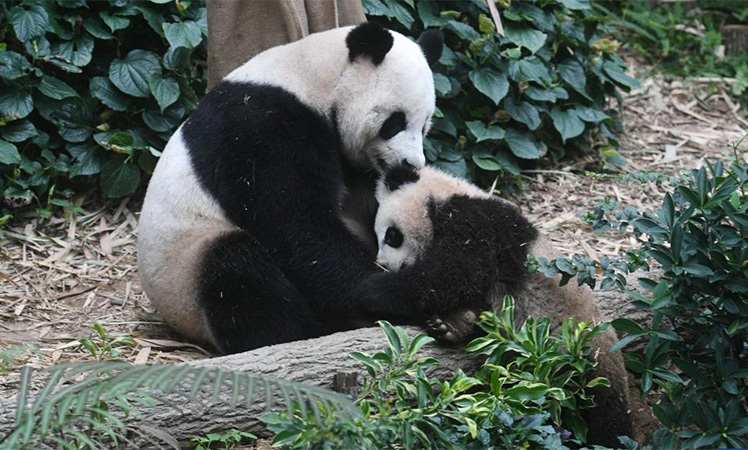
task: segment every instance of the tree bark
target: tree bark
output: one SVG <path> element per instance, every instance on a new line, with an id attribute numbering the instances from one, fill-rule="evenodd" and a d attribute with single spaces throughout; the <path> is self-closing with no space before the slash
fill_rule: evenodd
<path id="1" fill-rule="evenodd" d="M 335 375 L 357 373 L 359 381 L 363 381 L 366 372 L 360 363 L 349 357 L 350 353 L 357 351 L 373 354 L 383 350 L 388 344 L 380 328 L 363 328 L 308 340 L 275 345 L 243 353 L 190 362 L 186 364 L 199 367 L 213 367 L 255 373 L 299 382 L 327 389 L 333 389 Z M 180 395 L 168 395 L 164 404 L 142 410 L 145 420 L 143 424 L 150 430 L 157 429 L 184 445 L 191 438 L 205 435 L 212 432 L 225 432 L 231 429 L 238 429 L 261 433 L 262 427 L 259 418 L 265 411 L 264 395 L 248 406 L 243 403 L 233 409 L 227 401 L 211 402 L 185 402 Z M 440 361 L 442 365 L 431 368 L 429 375 L 443 379 L 450 378 L 456 369 L 462 369 L 469 373 L 478 367 L 477 361 L 464 353 L 461 349 L 432 344 L 421 349 L 421 357 L 432 357 Z M 647 315 L 634 307 L 629 296 L 618 291 L 595 291 L 603 320 L 625 317 L 641 323 L 647 322 Z M 13 427 L 16 404 L 16 398 L 0 400 L 0 435 L 7 433 Z M 411 338 L 423 330 L 416 327 L 403 327 Z M 628 285 L 633 288 L 639 285 L 634 281 Z M 280 398 L 274 403 L 280 406 Z M 34 391 L 29 396 L 34 399 Z"/>

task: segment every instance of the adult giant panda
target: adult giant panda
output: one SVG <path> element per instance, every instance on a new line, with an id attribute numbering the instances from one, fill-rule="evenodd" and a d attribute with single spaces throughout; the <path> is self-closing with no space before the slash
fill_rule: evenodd
<path id="1" fill-rule="evenodd" d="M 462 342 L 473 335 L 478 311 L 501 308 L 503 297 L 509 293 L 515 300 L 515 322 L 521 325 L 528 316 L 551 318 L 556 327 L 564 318 L 575 317 L 579 320 L 591 321 L 599 319 L 599 312 L 591 292 L 587 287 L 570 284 L 559 286 L 559 280 L 539 274 L 530 274 L 525 266 L 528 254 L 553 260 L 557 255 L 550 242 L 541 235 L 514 205 L 490 195 L 470 183 L 429 167 L 417 171 L 401 165 L 388 171 L 378 184 L 376 194 L 379 206 L 375 221 L 375 230 L 379 244 L 378 263 L 391 271 L 411 270 L 426 263 L 460 267 L 476 275 L 442 284 L 441 298 L 462 297 L 466 303 L 451 312 L 435 315 L 428 323 L 430 333 L 439 339 L 450 342 Z M 589 442 L 615 447 L 619 446 L 616 436 L 631 435 L 631 420 L 628 414 L 629 407 L 627 377 L 621 353 L 607 353 L 618 340 L 613 330 L 609 329 L 590 340 L 592 355 L 598 363 L 594 376 L 605 376 L 612 386 L 592 389 L 598 406 L 585 417 L 589 426 Z M 475 296 L 465 298 L 464 293 L 471 291 L 463 285 L 477 280 L 490 280 L 490 284 L 480 283 Z"/>
<path id="2" fill-rule="evenodd" d="M 381 171 L 404 162 L 420 168 L 425 162 L 421 144 L 436 105 L 430 64 L 439 59 L 444 44 L 440 33 L 428 30 L 415 42 L 374 23 L 316 33 L 294 43 L 264 51 L 230 74 L 209 92 L 192 115 L 170 139 L 152 177 L 142 209 L 138 247 L 139 275 L 145 292 L 168 324 L 189 338 L 206 343 L 227 354 L 272 344 L 314 337 L 355 326 L 362 317 L 413 317 L 423 313 L 414 303 L 403 301 L 410 293 L 387 297 L 378 289 L 392 283 L 394 292 L 405 281 L 375 273 L 374 257 L 343 224 L 363 218 L 343 216 L 341 203 L 357 203 L 346 197 L 346 185 L 360 171 Z"/>

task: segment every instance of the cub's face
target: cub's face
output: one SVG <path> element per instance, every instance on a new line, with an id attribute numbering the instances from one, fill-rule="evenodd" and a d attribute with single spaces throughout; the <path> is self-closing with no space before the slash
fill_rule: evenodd
<path id="1" fill-rule="evenodd" d="M 334 112 L 344 149 L 349 160 L 361 168 L 373 168 L 382 175 L 390 167 L 405 163 L 415 168 L 421 168 L 426 164 L 423 152 L 423 140 L 431 125 L 431 118 L 435 109 L 435 97 L 432 73 L 425 53 L 424 44 L 414 42 L 396 32 L 386 31 L 392 39 L 391 48 L 380 58 L 359 57 L 357 52 L 350 65 L 343 73 L 333 93 Z M 430 61 L 439 57 L 430 50 Z M 442 43 L 439 37 L 437 48 L 440 55 Z"/>
<path id="2" fill-rule="evenodd" d="M 413 264 L 422 257 L 433 238 L 433 228 L 429 212 L 429 208 L 434 202 L 428 182 L 423 182 L 419 173 L 409 166 L 401 165 L 390 169 L 378 183 L 375 195 L 380 205 L 375 220 L 375 231 L 379 249 L 376 262 L 392 272 Z"/>
<path id="3" fill-rule="evenodd" d="M 377 237 L 379 249 L 377 256 L 377 263 L 391 271 L 396 271 L 413 264 L 421 258 L 425 252 L 428 244 L 432 238 L 432 229 L 426 206 L 413 204 L 414 208 L 403 210 L 410 201 L 395 198 L 381 204 L 375 223 L 375 230 Z"/>

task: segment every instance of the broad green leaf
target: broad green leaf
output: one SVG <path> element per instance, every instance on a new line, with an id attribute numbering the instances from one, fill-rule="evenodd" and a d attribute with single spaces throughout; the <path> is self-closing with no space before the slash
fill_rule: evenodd
<path id="1" fill-rule="evenodd" d="M 585 131 L 585 124 L 577 115 L 574 110 L 565 110 L 565 111 L 558 107 L 554 107 L 551 111 L 551 116 L 553 120 L 554 127 L 558 130 L 562 137 L 564 144 L 567 139 L 579 136 Z"/>
<path id="2" fill-rule="evenodd" d="M 164 68 L 168 70 L 175 70 L 186 66 L 189 61 L 189 58 L 192 52 L 193 51 L 184 47 L 170 47 L 168 51 L 164 54 L 163 59 Z"/>
<path id="3" fill-rule="evenodd" d="M 434 162 L 434 166 L 438 167 L 438 168 L 461 178 L 467 178 L 468 172 L 467 164 L 463 157 L 455 161 L 451 161 L 440 159 Z"/>
<path id="4" fill-rule="evenodd" d="M 34 137 L 39 134 L 33 124 L 29 120 L 25 119 L 19 121 L 15 121 L 3 127 L 0 127 L 0 137 L 8 141 L 18 143 Z"/>
<path id="5" fill-rule="evenodd" d="M 164 33 L 163 28 L 164 20 L 163 13 L 154 8 L 150 7 L 146 5 L 137 5 L 136 8 L 142 13 L 143 17 L 148 24 L 159 36 L 164 37 Z"/>
<path id="6" fill-rule="evenodd" d="M 191 49 L 197 47 L 202 41 L 202 34 L 198 25 L 193 21 L 184 21 L 186 22 L 170 23 L 165 23 L 162 25 L 165 36 L 167 40 L 172 47 L 183 47 Z"/>
<path id="7" fill-rule="evenodd" d="M 114 39 L 114 35 L 110 31 L 106 24 L 99 17 L 93 16 L 89 16 L 84 19 L 83 24 L 84 29 L 96 38 L 106 40 L 110 39 Z"/>
<path id="8" fill-rule="evenodd" d="M 119 158 L 115 158 L 106 162 L 101 169 L 101 185 L 102 191 L 107 198 L 119 198 L 133 193 L 139 185 L 141 173 L 139 168 L 134 164 L 129 162 L 125 163 Z"/>
<path id="9" fill-rule="evenodd" d="M 591 9 L 591 5 L 589 0 L 558 0 L 561 4 L 572 10 L 587 10 Z"/>
<path id="10" fill-rule="evenodd" d="M 476 89 L 491 99 L 497 105 L 507 95 L 509 88 L 509 83 L 506 75 L 495 70 L 489 67 L 484 67 L 470 72 L 469 77 Z"/>
<path id="11" fill-rule="evenodd" d="M 21 157 L 15 145 L 11 143 L 4 140 L 0 139 L 0 164 L 4 164 L 8 165 L 20 163 Z"/>
<path id="12" fill-rule="evenodd" d="M 58 57 L 63 61 L 71 64 L 76 67 L 83 67 L 89 64 L 92 58 L 92 54 L 94 47 L 94 40 L 87 33 L 82 33 L 73 40 L 59 41 L 51 46 L 51 58 Z"/>
<path id="13" fill-rule="evenodd" d="M 152 52 L 138 49 L 129 52 L 125 59 L 114 59 L 110 65 L 109 79 L 123 92 L 136 97 L 146 98 L 150 96 L 150 90 L 148 81 L 152 75 L 160 75 L 161 71 L 161 66 L 158 56 Z"/>
<path id="14" fill-rule="evenodd" d="M 549 86 L 551 83 L 551 76 L 549 70 L 541 60 L 535 56 L 531 56 L 517 61 L 510 61 L 509 68 L 509 75 L 515 82 L 528 82 L 533 81 L 545 86 Z"/>
<path id="15" fill-rule="evenodd" d="M 446 24 L 445 28 L 453 32 L 462 39 L 466 40 L 471 42 L 480 38 L 480 34 L 472 27 L 464 23 L 453 20 L 451 20 Z"/>
<path id="16" fill-rule="evenodd" d="M 68 142 L 76 143 L 83 142 L 92 136 L 93 130 L 93 118 L 92 101 L 88 99 L 74 98 L 63 101 L 57 101 L 49 99 L 45 97 L 39 96 L 36 102 L 37 106 L 37 110 L 44 118 L 57 126 L 58 132 L 62 138 Z"/>
<path id="17" fill-rule="evenodd" d="M 389 9 L 382 2 L 382 0 L 363 0 L 364 11 L 366 15 L 377 16 L 384 16 L 386 17 L 391 15 Z"/>
<path id="18" fill-rule="evenodd" d="M 448 18 L 444 17 L 439 14 L 439 6 L 436 2 L 420 1 L 416 5 L 417 12 L 425 28 L 444 26 L 449 20 Z"/>
<path id="19" fill-rule="evenodd" d="M 95 77 L 90 80 L 89 88 L 92 94 L 103 103 L 110 108 L 116 111 L 126 111 L 130 103 L 128 97 L 115 88 L 115 87 L 109 79 L 104 77 Z"/>
<path id="20" fill-rule="evenodd" d="M 623 72 L 621 68 L 617 65 L 609 61 L 607 61 L 603 64 L 603 68 L 605 72 L 613 81 L 622 86 L 626 88 L 637 88 L 641 86 L 640 82 L 634 78 L 630 77 Z"/>
<path id="21" fill-rule="evenodd" d="M 49 29 L 50 22 L 49 17 L 44 7 L 37 5 L 28 6 L 24 5 L 11 8 L 8 14 L 8 18 L 13 27 L 16 36 L 20 41 L 25 42 L 42 35 Z"/>
<path id="22" fill-rule="evenodd" d="M 31 64 L 21 55 L 12 51 L 2 50 L 0 53 L 0 77 L 11 80 L 24 76 L 27 70 L 31 69 Z"/>
<path id="23" fill-rule="evenodd" d="M 153 130 L 160 133 L 170 132 L 180 124 L 186 110 L 178 104 L 175 104 L 165 110 L 164 113 L 160 113 L 157 108 L 147 107 L 143 112 L 142 117 L 145 123 Z"/>
<path id="24" fill-rule="evenodd" d="M 48 97 L 58 100 L 60 100 L 71 97 L 77 97 L 78 95 L 74 89 L 64 82 L 54 77 L 47 75 L 43 75 L 40 84 L 36 87 L 41 93 Z"/>
<path id="25" fill-rule="evenodd" d="M 23 90 L 17 89 L 13 90 L 7 89 L 2 89 L 6 92 L 0 94 L 0 117 L 4 116 L 9 117 L 12 119 L 20 119 L 29 115 L 33 111 L 34 103 L 31 94 Z"/>
<path id="26" fill-rule="evenodd" d="M 504 138 L 505 134 L 505 130 L 498 126 L 492 125 L 486 126 L 482 121 L 471 121 L 465 123 L 468 129 L 475 137 L 477 142 L 481 142 L 487 140 L 499 140 Z"/>
<path id="27" fill-rule="evenodd" d="M 130 23 L 130 18 L 113 15 L 107 11 L 102 11 L 98 14 L 102 20 L 109 28 L 111 32 L 115 32 L 121 29 L 124 29 L 128 27 Z"/>
<path id="28" fill-rule="evenodd" d="M 523 92 L 523 96 L 524 95 L 533 100 L 537 101 L 552 102 L 556 102 L 557 97 L 553 89 L 538 88 L 534 86 L 531 86 Z"/>
<path id="29" fill-rule="evenodd" d="M 390 13 L 388 17 L 394 18 L 398 22 L 410 30 L 415 20 L 410 10 L 403 5 L 401 0 L 383 0 L 389 9 Z"/>
<path id="30" fill-rule="evenodd" d="M 437 95 L 445 95 L 450 93 L 452 89 L 452 85 L 448 77 L 439 73 L 434 73 L 433 76 L 434 85 Z"/>
<path id="31" fill-rule="evenodd" d="M 611 323 L 617 330 L 625 332 L 630 334 L 634 334 L 638 335 L 643 333 L 642 327 L 635 322 L 629 319 L 614 319 Z"/>
<path id="32" fill-rule="evenodd" d="M 582 65 L 577 61 L 573 59 L 568 59 L 558 64 L 557 70 L 562 79 L 577 92 L 587 98 L 589 97 L 586 91 L 586 77 Z"/>
<path id="33" fill-rule="evenodd" d="M 524 159 L 538 159 L 545 153 L 547 149 L 545 144 L 536 140 L 532 133 L 513 128 L 509 128 L 506 132 L 505 140 L 513 154 L 518 157 Z"/>
<path id="34" fill-rule="evenodd" d="M 178 83 L 172 78 L 161 78 L 160 75 L 154 75 L 149 80 L 149 85 L 151 92 L 159 105 L 162 114 L 166 108 L 178 100 L 180 92 Z"/>
<path id="35" fill-rule="evenodd" d="M 537 109 L 532 104 L 525 102 L 521 102 L 516 104 L 511 96 L 504 99 L 503 106 L 513 119 L 526 125 L 527 125 L 530 130 L 536 130 L 540 124 L 540 117 Z"/>
<path id="36" fill-rule="evenodd" d="M 504 26 L 506 38 L 511 42 L 517 45 L 528 49 L 533 54 L 542 48 L 548 38 L 546 34 L 527 25 L 516 25 L 510 22 Z"/>
<path id="37" fill-rule="evenodd" d="M 487 152 L 483 151 L 478 151 L 473 153 L 472 158 L 473 162 L 480 168 L 487 171 L 498 171 L 502 169 L 502 165 L 494 156 Z"/>
<path id="38" fill-rule="evenodd" d="M 578 106 L 573 109 L 581 120 L 592 123 L 598 123 L 602 121 L 610 118 L 607 114 L 593 107 Z"/>
<path id="39" fill-rule="evenodd" d="M 68 151 L 75 160 L 70 170 L 70 177 L 89 175 L 94 175 L 100 173 L 103 165 L 109 158 L 109 154 L 104 150 L 95 145 L 89 144 L 82 144 L 68 147 Z"/>

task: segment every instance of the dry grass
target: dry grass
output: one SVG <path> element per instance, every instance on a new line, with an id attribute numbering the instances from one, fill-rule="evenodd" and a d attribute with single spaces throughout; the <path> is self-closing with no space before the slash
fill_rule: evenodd
<path id="1" fill-rule="evenodd" d="M 205 357 L 206 352 L 185 342 L 165 326 L 144 295 L 137 279 L 136 247 L 139 200 L 129 199 L 105 204 L 80 198 L 84 212 L 60 218 L 20 220 L 5 230 L 0 242 L 0 350 L 27 344 L 33 345 L 37 350 L 24 352 L 8 366 L 12 369 L 26 363 L 40 368 L 61 362 L 94 360 L 93 356 L 78 344 L 79 337 L 94 337 L 92 325 L 99 322 L 112 337 L 129 336 L 135 339 L 136 347 L 122 349 L 122 358 L 137 364 L 173 363 Z M 728 155 L 727 144 L 738 140 L 748 126 L 739 107 L 731 100 L 722 84 L 711 80 L 670 81 L 654 78 L 645 81 L 642 89 L 626 97 L 624 111 L 627 134 L 622 137 L 622 150 L 631 170 L 657 170 L 672 174 L 700 165 L 703 157 L 725 159 Z M 578 219 L 604 197 L 612 197 L 625 204 L 649 210 L 660 203 L 663 192 L 657 186 L 592 179 L 582 175 L 591 158 L 560 170 L 527 172 L 524 176 L 527 188 L 517 199 L 526 214 L 566 253 L 585 252 L 594 258 L 604 255 L 615 255 L 633 243 L 613 235 L 595 235 Z M 13 369 L 0 383 L 0 399 L 15 391 L 17 371 Z"/>

